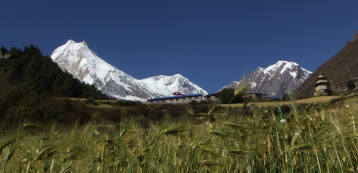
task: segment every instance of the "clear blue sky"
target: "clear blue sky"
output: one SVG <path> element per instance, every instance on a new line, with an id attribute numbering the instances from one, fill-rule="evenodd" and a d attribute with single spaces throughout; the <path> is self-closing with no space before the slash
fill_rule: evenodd
<path id="1" fill-rule="evenodd" d="M 31 44 L 39 47 L 44 55 L 51 55 L 54 49 L 64 44 L 70 39 L 79 42 L 84 40 L 98 56 L 119 69 L 138 79 L 159 75 L 168 75 L 181 74 L 210 93 L 214 92 L 234 80 L 239 80 L 244 73 L 248 73 L 259 67 L 266 67 L 275 63 L 279 60 L 293 61 L 312 72 L 339 51 L 353 36 L 358 30 L 358 1 L 354 0 L 289 1 L 285 0 L 259 1 L 252 0 L 248 1 L 181 0 L 145 1 L 130 0 L 126 1 L 70 0 L 53 1 L 43 0 L 9 0 L 1 3 L 1 20 L 2 18 L 0 45 L 9 49 L 13 47 L 23 48 Z"/>

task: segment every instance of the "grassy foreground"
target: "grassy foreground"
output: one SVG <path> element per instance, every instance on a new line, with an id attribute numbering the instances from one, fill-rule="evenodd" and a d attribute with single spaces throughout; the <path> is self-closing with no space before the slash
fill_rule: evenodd
<path id="1" fill-rule="evenodd" d="M 319 103 L 317 102 L 324 103 L 329 102 L 333 99 L 340 98 L 339 96 L 317 96 L 319 97 L 314 97 L 298 100 L 297 99 L 296 103 L 301 104 L 306 104 Z M 273 106 L 276 104 L 273 102 L 249 102 L 248 105 L 255 104 L 260 107 L 262 106 L 266 107 L 269 106 Z M 235 107 L 243 107 L 244 105 L 244 103 L 238 103 L 236 104 L 230 104 L 230 106 Z M 280 105 L 289 105 L 292 103 L 289 101 L 279 101 Z M 227 106 L 227 104 L 222 104 L 223 106 Z"/>
<path id="2" fill-rule="evenodd" d="M 73 125 L 69 130 L 54 123 L 51 127 L 42 127 L 38 125 L 26 123 L 19 130 L 0 135 L 1 172 L 136 172 L 350 172 L 357 172 L 358 154 L 357 126 L 358 116 L 358 107 L 352 103 L 321 104 L 315 107 L 299 107 L 292 101 L 290 112 L 282 112 L 279 106 L 256 109 L 252 116 L 240 116 L 233 114 L 215 117 L 214 121 L 198 119 L 188 116 L 177 119 L 170 118 L 169 116 L 159 123 L 153 122 L 147 127 L 142 127 L 132 119 L 122 119 L 120 126 L 100 125 L 92 122 L 82 126 Z"/>

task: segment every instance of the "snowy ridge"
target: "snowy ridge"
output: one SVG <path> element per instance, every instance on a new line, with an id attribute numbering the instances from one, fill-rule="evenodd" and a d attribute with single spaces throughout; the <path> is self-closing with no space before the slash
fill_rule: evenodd
<path id="1" fill-rule="evenodd" d="M 296 63 L 291 61 L 291 62 L 281 60 L 276 63 L 265 68 L 259 67 L 254 71 L 249 74 L 243 78 L 242 82 L 246 83 L 249 82 L 251 83 L 251 92 L 255 92 L 267 94 L 270 96 L 276 96 L 281 97 L 285 93 L 291 92 L 304 82 L 304 81 L 313 73 L 301 67 Z M 223 88 L 235 88 L 239 86 L 232 82 Z M 283 88 L 286 91 L 282 91 Z"/>
<path id="2" fill-rule="evenodd" d="M 260 67 L 258 68 L 263 71 L 263 73 L 272 75 L 276 73 L 279 69 L 280 70 L 280 74 L 282 74 L 289 69 L 289 71 L 293 71 L 294 69 L 295 68 L 300 66 L 296 63 L 291 61 L 292 62 L 284 61 L 281 60 L 276 63 L 264 69 Z M 296 72 L 290 72 L 294 79 L 297 75 L 297 73 Z M 300 67 L 302 71 L 306 72 L 307 73 L 313 73 L 309 71 L 301 67 Z"/>
<path id="3" fill-rule="evenodd" d="M 206 95 L 209 94 L 205 91 L 206 92 L 196 92 L 201 88 L 195 84 L 191 83 L 188 79 L 179 74 L 176 74 L 172 76 L 163 76 L 165 75 L 156 76 L 140 80 L 139 80 L 142 84 L 148 88 L 148 90 L 152 92 L 162 96 L 166 96 L 170 95 L 174 92 L 177 91 L 181 91 L 182 93 L 191 94 L 202 94 Z M 188 84 L 192 86 L 190 87 L 196 88 L 196 90 L 191 90 L 187 87 L 184 87 Z"/>
<path id="4" fill-rule="evenodd" d="M 165 76 L 161 75 L 139 80 L 112 66 L 96 55 L 93 51 L 89 49 L 87 44 L 84 42 L 77 43 L 70 39 L 66 44 L 55 49 L 51 56 L 54 62 L 58 64 L 62 70 L 66 70 L 79 80 L 90 84 L 94 84 L 99 90 L 108 95 L 117 99 L 145 101 L 147 99 L 157 97 L 167 96 L 176 91 L 179 91 L 185 94 L 207 94 L 207 92 L 198 86 L 189 81 L 188 79 L 179 74 L 171 76 Z"/>

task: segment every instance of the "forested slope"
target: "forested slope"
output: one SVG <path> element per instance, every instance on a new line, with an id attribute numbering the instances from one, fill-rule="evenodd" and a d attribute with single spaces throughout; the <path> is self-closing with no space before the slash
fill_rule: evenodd
<path id="1" fill-rule="evenodd" d="M 0 86 L 1 90 L 0 95 L 0 130 L 17 124 L 21 122 L 32 121 L 48 122 L 54 120 L 61 122 L 66 122 L 80 120 L 88 120 L 90 116 L 88 109 L 82 104 L 75 103 L 67 97 L 78 98 L 107 99 L 107 97 L 99 91 L 92 85 L 85 84 L 74 78 L 71 74 L 64 72 L 47 56 L 43 56 L 40 50 L 32 44 L 22 50 L 14 47 L 6 52 L 12 54 L 8 59 L 0 58 Z"/>
<path id="2" fill-rule="evenodd" d="M 26 88 L 31 88 L 31 91 L 39 93 L 49 93 L 53 94 L 57 96 L 64 96 L 77 98 L 79 97 L 86 98 L 91 97 L 95 99 L 107 99 L 107 97 L 99 91 L 92 85 L 85 84 L 74 78 L 71 74 L 67 72 L 63 72 L 59 66 L 48 56 L 43 56 L 41 52 L 38 48 L 31 44 L 29 47 L 25 47 L 24 50 L 19 49 L 14 47 L 8 52 L 12 55 L 8 59 L 1 62 L 3 67 L 2 75 L 6 75 L 6 82 L 13 85 L 20 85 Z"/>

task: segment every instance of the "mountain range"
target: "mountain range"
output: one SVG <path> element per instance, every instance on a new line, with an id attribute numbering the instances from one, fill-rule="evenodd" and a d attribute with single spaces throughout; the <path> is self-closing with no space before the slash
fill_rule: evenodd
<path id="1" fill-rule="evenodd" d="M 185 94 L 208 94 L 205 90 L 191 82 L 186 78 L 179 74 L 168 76 L 161 75 L 139 80 L 120 70 L 107 63 L 93 52 L 84 41 L 79 43 L 69 40 L 66 44 L 59 47 L 52 53 L 51 58 L 59 65 L 61 69 L 70 73 L 80 81 L 95 85 L 101 91 L 107 95 L 118 99 L 143 101 L 150 98 L 168 96 L 174 92 L 179 91 Z M 285 93 L 296 91 L 300 97 L 308 97 L 313 96 L 315 80 L 320 73 L 324 74 L 332 84 L 338 83 L 358 75 L 358 31 L 349 42 L 335 55 L 324 63 L 313 73 L 301 67 L 296 62 L 280 61 L 266 68 L 259 67 L 254 71 L 245 76 L 241 81 L 245 83 L 250 82 L 252 86 L 250 92 L 262 93 L 272 97 L 280 97 Z M 221 89 L 226 88 L 236 88 L 240 82 L 233 81 Z"/>
<path id="2" fill-rule="evenodd" d="M 145 101 L 150 98 L 169 96 L 174 92 L 179 91 L 184 94 L 200 94 L 207 95 L 208 93 L 203 89 L 196 85 L 180 74 L 176 74 L 172 76 L 167 76 L 161 75 L 139 80 L 120 70 L 107 63 L 93 52 L 84 41 L 79 43 L 74 42 L 73 40 L 69 40 L 67 43 L 55 49 L 51 56 L 52 60 L 58 64 L 61 69 L 70 73 L 76 78 L 83 82 L 93 84 L 98 89 L 105 94 L 116 99 Z"/>
<path id="3" fill-rule="evenodd" d="M 201 94 L 205 95 L 209 94 L 205 90 L 193 83 L 183 76 L 179 74 L 168 76 L 161 75 L 142 79 L 136 79 L 128 74 L 112 66 L 96 55 L 96 53 L 89 49 L 85 41 L 77 43 L 70 39 L 67 43 L 55 49 L 51 56 L 54 62 L 58 64 L 61 69 L 70 73 L 76 78 L 83 82 L 94 85 L 95 87 L 108 96 L 118 99 L 144 101 L 151 98 L 169 96 L 174 92 L 179 91 L 183 94 Z M 266 68 L 259 67 L 254 71 L 245 76 L 241 81 L 245 83 L 250 82 L 251 86 L 250 92 L 254 92 L 267 94 L 268 96 L 281 97 L 284 93 L 291 92 L 303 83 L 303 82 L 313 73 L 301 67 L 296 62 L 279 61 L 278 62 Z M 222 88 L 237 88 L 240 82 L 234 81 Z"/>
<path id="4" fill-rule="evenodd" d="M 255 70 L 244 77 L 241 81 L 242 82 L 245 83 L 251 82 L 251 88 L 250 92 L 266 94 L 271 97 L 282 97 L 284 93 L 289 93 L 293 91 L 305 81 L 305 80 L 313 73 L 301 67 L 295 62 L 282 61 L 278 61 L 278 62 L 266 68 L 259 67 Z M 234 81 L 222 88 L 237 88 L 240 82 L 235 81 Z"/>

